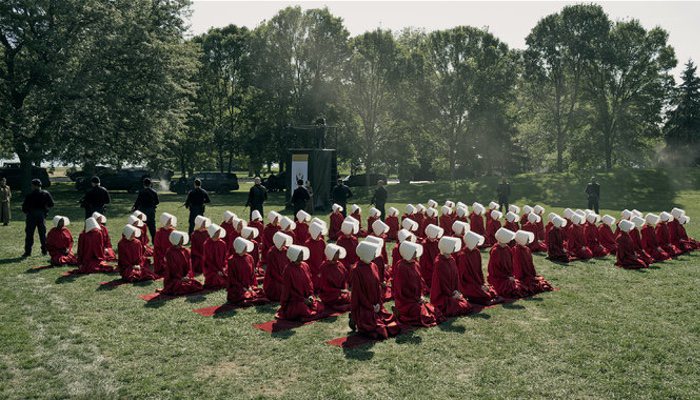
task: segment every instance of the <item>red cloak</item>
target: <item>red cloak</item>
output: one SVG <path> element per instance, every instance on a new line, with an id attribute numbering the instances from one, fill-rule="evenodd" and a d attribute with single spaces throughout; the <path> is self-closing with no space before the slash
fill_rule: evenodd
<path id="1" fill-rule="evenodd" d="M 191 254 L 192 272 L 191 277 L 202 273 L 205 257 L 205 252 L 204 243 L 209 239 L 209 235 L 207 230 L 194 230 L 191 236 L 191 243 L 190 250 Z M 224 246 L 225 248 L 225 241 Z"/>
<path id="2" fill-rule="evenodd" d="M 321 266 L 324 262 L 324 252 L 326 245 L 325 241 L 320 237 L 316 240 L 312 239 L 310 236 L 303 245 L 309 249 L 310 255 L 307 263 L 311 271 L 314 288 L 319 289 Z"/>
<path id="3" fill-rule="evenodd" d="M 584 225 L 584 233 L 585 241 L 588 247 L 591 251 L 594 257 L 598 258 L 607 256 L 609 252 L 599 241 L 599 237 L 598 228 L 593 223 L 586 222 Z"/>
<path id="4" fill-rule="evenodd" d="M 615 236 L 612 231 L 609 225 L 604 224 L 598 225 L 598 235 L 599 243 L 607 249 L 610 254 L 614 254 L 616 252 L 617 244 L 616 246 Z"/>
<path id="5" fill-rule="evenodd" d="M 444 229 L 445 235 L 450 236 L 454 235 L 454 233 L 452 229 L 452 226 L 455 221 L 455 217 L 454 213 L 452 214 L 444 214 L 440 216 L 439 221 L 440 227 Z"/>
<path id="6" fill-rule="evenodd" d="M 641 235 L 639 230 L 635 228 L 630 231 L 629 235 L 632 240 L 633 247 L 638 256 L 644 260 L 645 264 L 649 265 L 653 263 L 654 261 L 650 254 L 647 253 L 642 246 Z"/>
<path id="7" fill-rule="evenodd" d="M 313 320 L 323 308 L 322 304 L 311 297 L 314 295 L 314 290 L 309 267 L 305 262 L 295 263 L 290 263 L 285 267 L 282 279 L 283 283 L 280 301 L 280 307 L 275 316 L 276 319 L 280 319 L 298 321 L 304 321 Z"/>
<path id="8" fill-rule="evenodd" d="M 477 304 L 489 304 L 498 296 L 493 288 L 486 283 L 483 275 L 481 254 L 478 248 L 472 249 L 465 248 L 459 252 L 457 259 L 457 266 L 459 273 L 459 289 L 462 294 L 467 297 L 470 302 Z"/>
<path id="9" fill-rule="evenodd" d="M 143 253 L 145 257 L 153 257 L 153 247 L 149 245 L 148 228 L 146 224 L 141 225 L 143 226 L 138 227 L 141 232 L 141 236 L 135 239 L 141 242 L 143 249 Z"/>
<path id="10" fill-rule="evenodd" d="M 329 232 L 329 240 L 333 241 L 337 239 L 342 234 L 341 229 L 342 223 L 344 220 L 343 214 L 340 212 L 332 212 L 329 217 L 330 221 Z"/>
<path id="11" fill-rule="evenodd" d="M 537 274 L 531 253 L 528 247 L 517 244 L 512 248 L 513 264 L 513 275 L 523 286 L 529 294 L 535 294 L 546 291 L 552 291 L 553 289 L 550 283 L 541 276 Z"/>
<path id="12" fill-rule="evenodd" d="M 645 224 L 641 230 L 642 244 L 642 248 L 653 258 L 655 262 L 659 262 L 667 260 L 671 258 L 671 256 L 659 246 L 654 228 L 650 226 Z"/>
<path id="13" fill-rule="evenodd" d="M 438 239 L 433 240 L 429 239 L 425 239 L 423 242 L 423 255 L 420 257 L 419 262 L 421 275 L 426 285 L 427 290 L 431 289 L 434 266 L 436 257 L 440 254 L 438 246 Z"/>
<path id="14" fill-rule="evenodd" d="M 57 266 L 68 265 L 77 265 L 78 263 L 77 259 L 72 250 L 73 244 L 73 238 L 70 230 L 65 227 L 59 228 L 53 227 L 48 233 L 46 237 L 46 247 L 51 259 L 51 265 Z"/>
<path id="15" fill-rule="evenodd" d="M 169 241 L 170 233 L 174 231 L 174 227 L 162 227 L 157 230 L 154 240 L 154 272 L 160 276 L 163 276 L 165 273 L 165 256 L 167 252 L 171 245 Z"/>
<path id="16" fill-rule="evenodd" d="M 370 234 L 372 233 L 372 229 L 373 223 L 377 220 L 379 220 L 379 218 L 374 216 L 369 216 L 367 219 L 367 228 L 368 234 Z"/>
<path id="17" fill-rule="evenodd" d="M 135 239 L 129 240 L 122 238 L 118 243 L 118 269 L 121 276 L 124 281 L 131 282 L 146 281 L 158 279 L 158 276 L 150 270 L 150 264 L 143 252 L 143 243 Z"/>
<path id="18" fill-rule="evenodd" d="M 390 336 L 394 336 L 399 333 L 400 329 L 393 315 L 388 312 L 383 306 L 382 281 L 374 264 L 369 264 L 359 261 L 355 269 L 350 272 L 350 283 L 352 288 L 351 303 L 351 318 L 355 325 L 358 333 L 367 336 L 374 338 L 387 338 Z M 375 311 L 375 305 L 379 305 L 379 312 Z"/>
<path id="19" fill-rule="evenodd" d="M 263 287 L 266 297 L 272 301 L 279 301 L 281 296 L 283 283 L 282 277 L 285 268 L 289 262 L 286 256 L 287 247 L 285 245 L 280 249 L 273 245 L 269 250 L 267 256 L 267 265 L 263 282 Z"/>
<path id="20" fill-rule="evenodd" d="M 273 238 L 275 233 L 277 233 L 281 228 L 277 225 L 267 224 L 262 232 L 262 243 L 264 251 L 263 256 L 263 262 L 265 263 L 267 262 L 266 257 L 273 246 L 275 248 Z"/>
<path id="21" fill-rule="evenodd" d="M 319 267 L 320 273 L 318 290 L 320 298 L 326 308 L 344 312 L 349 310 L 351 297 L 348 288 L 348 283 L 349 275 L 348 271 L 340 261 L 331 261 L 327 260 Z"/>
<path id="22" fill-rule="evenodd" d="M 104 255 L 105 261 L 112 261 L 116 260 L 116 255 L 113 249 L 109 232 L 107 227 L 101 223 L 99 223 L 100 227 L 100 232 L 102 236 L 104 249 Z"/>
<path id="23" fill-rule="evenodd" d="M 226 271 L 228 255 L 228 249 L 226 241 L 223 239 L 214 240 L 209 237 L 203 244 L 204 257 L 203 262 L 204 288 L 209 289 L 220 289 L 227 286 L 227 278 Z"/>
<path id="24" fill-rule="evenodd" d="M 472 211 L 469 215 L 470 230 L 482 236 L 486 235 L 485 234 L 484 218 L 480 215 Z"/>
<path id="25" fill-rule="evenodd" d="M 593 253 L 586 243 L 582 225 L 577 224 L 573 224 L 570 230 L 567 235 L 567 249 L 570 254 L 578 259 L 587 260 L 593 257 Z"/>
<path id="26" fill-rule="evenodd" d="M 678 247 L 681 251 L 686 252 L 692 251 L 700 248 L 700 242 L 688 237 L 687 232 L 684 226 L 676 219 L 675 219 L 668 223 L 671 243 Z"/>
<path id="27" fill-rule="evenodd" d="M 171 246 L 167 251 L 165 255 L 165 259 L 164 286 L 161 292 L 166 295 L 181 295 L 196 292 L 202 290 L 202 284 L 197 280 L 189 278 L 188 274 L 191 270 L 191 258 L 189 249 L 178 246 Z"/>
<path id="28" fill-rule="evenodd" d="M 356 253 L 356 249 L 358 244 L 358 239 L 353 235 L 349 236 L 342 234 L 337 238 L 336 245 L 343 247 L 346 251 L 346 257 L 341 261 L 347 269 L 352 270 L 353 266 L 358 260 Z"/>
<path id="29" fill-rule="evenodd" d="M 552 261 L 568 263 L 571 259 L 564 245 L 564 233 L 563 228 L 555 228 L 553 225 L 548 234 L 547 246 L 548 250 L 548 258 Z"/>
<path id="30" fill-rule="evenodd" d="M 458 298 L 454 298 L 455 292 L 459 292 L 459 272 L 454 257 L 451 255 L 447 257 L 440 255 L 436 257 L 436 261 L 433 272 L 432 283 L 430 294 L 430 302 L 446 317 L 450 317 L 468 314 L 472 309 L 471 305 L 463 296 L 460 291 Z"/>
<path id="31" fill-rule="evenodd" d="M 232 247 L 233 241 L 235 240 L 237 232 L 231 221 L 225 221 L 220 224 L 220 227 L 227 233 L 223 239 L 226 243 L 228 247 L 226 247 L 229 252 L 233 252 Z"/>
<path id="32" fill-rule="evenodd" d="M 396 241 L 398 237 L 399 226 L 399 222 L 398 217 L 394 216 L 390 216 L 385 218 L 385 223 L 389 226 L 389 230 L 387 234 L 387 240 L 392 241 Z"/>
<path id="33" fill-rule="evenodd" d="M 632 239 L 629 234 L 618 229 L 620 234 L 617 238 L 616 242 L 617 246 L 617 250 L 616 255 L 617 259 L 615 265 L 627 269 L 634 269 L 647 268 L 648 264 L 641 258 L 635 250 L 635 247 Z"/>
<path id="34" fill-rule="evenodd" d="M 419 269 L 419 264 L 416 260 L 412 261 L 401 260 L 395 268 L 392 291 L 395 301 L 395 312 L 400 323 L 411 325 L 429 327 L 434 326 L 443 321 L 443 317 L 438 309 L 428 302 L 424 302 L 422 297 L 425 284 Z"/>
<path id="35" fill-rule="evenodd" d="M 671 242 L 671 238 L 668 226 L 666 222 L 659 222 L 656 226 L 655 231 L 657 238 L 657 242 L 668 255 L 672 257 L 682 254 L 681 250 L 673 244 Z"/>
<path id="36" fill-rule="evenodd" d="M 501 227 L 501 222 L 492 218 L 488 218 L 486 225 L 485 243 L 484 244 L 485 247 L 490 247 L 496 244 L 495 234 Z"/>
<path id="37" fill-rule="evenodd" d="M 104 253 L 105 248 L 104 247 L 103 236 L 101 232 L 96 230 L 93 230 L 87 233 L 83 232 L 79 235 L 79 241 L 78 258 L 79 264 L 78 273 L 86 274 L 104 272 L 112 272 L 113 268 L 106 264 Z"/>
<path id="38" fill-rule="evenodd" d="M 522 225 L 522 230 L 530 232 L 535 235 L 535 239 L 532 243 L 528 244 L 528 248 L 529 248 L 531 252 L 546 252 L 547 248 L 546 244 L 538 238 L 538 234 L 539 228 L 536 223 L 532 223 L 528 221 Z"/>
<path id="39" fill-rule="evenodd" d="M 520 281 L 515 278 L 513 274 L 513 268 L 512 255 L 510 247 L 497 244 L 491 248 L 488 266 L 488 281 L 493 287 L 497 294 L 502 297 L 511 298 L 518 298 L 523 297 L 527 294 L 525 289 L 522 285 Z"/>
<path id="40" fill-rule="evenodd" d="M 294 240 L 294 244 L 301 245 L 303 246 L 310 237 L 308 224 L 305 222 L 297 222 L 294 232 L 295 233 Z"/>
<path id="41" fill-rule="evenodd" d="M 227 287 L 227 302 L 234 304 L 239 304 L 258 300 L 264 298 L 264 292 L 258 287 L 255 274 L 254 259 L 250 254 L 239 255 L 235 250 L 227 262 L 228 266 Z"/>

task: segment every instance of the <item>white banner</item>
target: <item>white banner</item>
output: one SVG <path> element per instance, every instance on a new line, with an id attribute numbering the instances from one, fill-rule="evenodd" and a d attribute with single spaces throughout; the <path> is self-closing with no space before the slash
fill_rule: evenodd
<path id="1" fill-rule="evenodd" d="M 292 154 L 291 175 L 290 173 L 291 181 L 291 189 L 294 190 L 297 186 L 297 180 L 301 180 L 305 183 L 308 178 L 308 154 Z"/>

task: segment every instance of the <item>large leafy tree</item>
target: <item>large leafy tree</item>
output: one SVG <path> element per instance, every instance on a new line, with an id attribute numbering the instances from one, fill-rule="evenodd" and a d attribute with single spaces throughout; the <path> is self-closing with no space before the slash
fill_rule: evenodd
<path id="1" fill-rule="evenodd" d="M 671 103 L 672 110 L 668 113 L 667 121 L 664 127 L 664 133 L 669 152 L 677 155 L 681 158 L 685 158 L 696 164 L 700 164 L 700 77 L 696 75 L 697 67 L 690 59 L 685 65 L 681 78 L 681 82 L 679 86 L 674 92 Z"/>

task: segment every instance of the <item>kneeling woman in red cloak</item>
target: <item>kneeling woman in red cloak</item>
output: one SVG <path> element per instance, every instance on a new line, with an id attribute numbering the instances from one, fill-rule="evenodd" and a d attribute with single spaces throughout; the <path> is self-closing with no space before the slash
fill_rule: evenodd
<path id="1" fill-rule="evenodd" d="M 206 229 L 207 238 L 202 245 L 202 270 L 204 277 L 204 288 L 213 290 L 225 288 L 227 285 L 227 279 L 226 270 L 229 250 L 226 239 L 227 234 L 224 228 L 216 224 L 211 223 Z"/>
<path id="2" fill-rule="evenodd" d="M 446 317 L 450 317 L 468 314 L 472 309 L 472 307 L 459 289 L 459 272 L 456 261 L 452 255 L 460 251 L 462 241 L 458 238 L 444 236 L 440 239 L 438 243 L 440 254 L 436 258 L 433 273 L 432 284 L 430 294 L 431 303 Z"/>
<path id="3" fill-rule="evenodd" d="M 78 273 L 85 274 L 104 272 L 112 272 L 113 268 L 106 264 L 104 252 L 104 244 L 100 226 L 95 218 L 88 218 L 85 222 L 85 227 L 83 232 L 79 235 L 78 250 L 78 258 L 79 266 Z"/>
<path id="4" fill-rule="evenodd" d="M 289 262 L 284 270 L 282 279 L 283 283 L 282 291 L 280 299 L 280 307 L 275 316 L 276 319 L 299 321 L 307 321 L 315 319 L 322 310 L 323 306 L 315 297 L 310 268 L 305 261 L 309 259 L 309 251 L 306 247 L 295 245 L 290 245 L 286 253 Z"/>
<path id="5" fill-rule="evenodd" d="M 92 217 L 97 221 L 100 226 L 100 231 L 102 235 L 103 239 L 104 253 L 106 261 L 112 261 L 116 260 L 116 255 L 111 244 L 111 240 L 107 226 L 106 227 L 107 220 L 105 216 L 97 212 L 93 212 Z"/>
<path id="6" fill-rule="evenodd" d="M 646 268 L 649 266 L 635 249 L 635 245 L 629 233 L 631 230 L 635 229 L 635 224 L 628 220 L 621 220 L 618 225 L 618 230 L 619 234 L 616 241 L 617 247 L 617 253 L 616 251 L 617 260 L 615 265 L 627 269 L 635 269 Z"/>
<path id="7" fill-rule="evenodd" d="M 567 225 L 567 220 L 556 215 L 552 215 L 551 222 L 552 225 L 547 234 L 547 241 L 548 259 L 555 262 L 560 262 L 567 263 L 571 261 L 571 259 L 565 247 L 565 239 L 566 235 L 565 228 Z"/>
<path id="8" fill-rule="evenodd" d="M 531 252 L 528 247 L 535 238 L 535 234 L 528 231 L 520 230 L 516 232 L 515 240 L 516 244 L 512 249 L 513 261 L 513 274 L 516 279 L 519 280 L 528 293 L 533 295 L 541 292 L 554 290 L 551 284 L 536 272 Z"/>
<path id="9" fill-rule="evenodd" d="M 232 254 L 228 261 L 227 302 L 238 305 L 249 303 L 253 304 L 267 301 L 262 290 L 257 284 L 254 259 L 250 253 L 254 250 L 254 243 L 242 237 L 239 237 L 234 240 L 232 247 Z"/>
<path id="10" fill-rule="evenodd" d="M 51 265 L 55 266 L 72 265 L 77 265 L 77 259 L 73 253 L 72 249 L 73 245 L 73 238 L 71 232 L 67 227 L 70 223 L 69 218 L 62 216 L 55 216 L 53 219 L 54 228 L 49 231 L 46 237 L 46 244 L 47 250 L 51 258 Z"/>
<path id="11" fill-rule="evenodd" d="M 513 272 L 513 266 L 511 249 L 508 244 L 515 239 L 516 233 L 501 227 L 495 234 L 497 242 L 491 249 L 488 267 L 488 281 L 493 287 L 499 296 L 507 298 L 518 298 L 523 297 L 528 294 L 521 282 L 514 277 Z"/>
<path id="12" fill-rule="evenodd" d="M 280 301 L 283 287 L 283 274 L 288 262 L 286 254 L 289 246 L 293 243 L 292 237 L 281 232 L 276 232 L 272 239 L 273 244 L 266 257 L 267 261 L 263 283 L 263 287 L 266 297 L 272 301 Z"/>
<path id="13" fill-rule="evenodd" d="M 444 317 L 423 295 L 423 289 L 426 285 L 421 275 L 418 260 L 423 253 L 423 246 L 406 240 L 400 246 L 400 254 L 402 259 L 395 267 L 392 291 L 395 301 L 395 313 L 399 322 L 408 325 L 428 327 L 434 326 L 443 321 Z"/>
<path id="14" fill-rule="evenodd" d="M 318 279 L 319 285 L 317 289 L 320 298 L 323 303 L 325 308 L 344 312 L 350 310 L 350 291 L 348 287 L 349 273 L 347 268 L 339 261 L 346 257 L 346 250 L 338 245 L 332 244 L 327 244 L 324 251 L 326 259 L 320 266 Z"/>
<path id="15" fill-rule="evenodd" d="M 148 281 L 158 279 L 158 276 L 150 270 L 150 263 L 145 256 L 142 242 L 138 239 L 143 235 L 141 229 L 132 225 L 125 225 L 122 236 L 118 244 L 118 269 L 121 276 L 124 281 L 131 282 Z"/>
<path id="16" fill-rule="evenodd" d="M 189 241 L 189 237 L 187 233 L 178 231 L 173 231 L 169 237 L 170 246 L 165 255 L 165 265 L 163 294 L 170 295 L 181 295 L 200 291 L 204 288 L 199 281 L 189 277 L 191 269 L 191 257 L 189 249 L 184 247 Z"/>
<path id="17" fill-rule="evenodd" d="M 593 258 L 593 253 L 586 243 L 584 232 L 584 228 L 585 216 L 573 212 L 569 218 L 572 223 L 567 235 L 567 246 L 569 254 L 581 260 L 587 260 Z"/>
<path id="18" fill-rule="evenodd" d="M 465 246 L 457 257 L 457 265 L 459 272 L 459 289 L 462 294 L 466 296 L 471 303 L 483 305 L 489 305 L 498 302 L 500 299 L 495 291 L 486 281 L 483 275 L 481 254 L 478 247 L 484 244 L 484 237 L 471 231 L 467 231 L 463 239 Z"/>

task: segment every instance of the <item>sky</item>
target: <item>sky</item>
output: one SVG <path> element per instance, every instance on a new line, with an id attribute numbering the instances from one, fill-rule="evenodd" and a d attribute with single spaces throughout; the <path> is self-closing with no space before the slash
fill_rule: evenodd
<path id="1" fill-rule="evenodd" d="M 190 31 L 194 35 L 206 32 L 210 27 L 220 27 L 233 24 L 254 28 L 262 22 L 274 16 L 278 10 L 290 5 L 299 5 L 304 9 L 328 6 L 331 13 L 342 18 L 346 27 L 353 36 L 380 27 L 384 29 L 399 30 L 405 27 L 421 27 L 429 31 L 448 28 L 460 25 L 469 25 L 486 29 L 513 48 L 525 49 L 525 37 L 542 17 L 558 11 L 566 5 L 581 2 L 549 1 L 445 1 L 271 1 L 207 1 L 193 0 Z M 697 65 L 700 60 L 700 2 L 587 1 L 601 4 L 612 20 L 637 19 L 648 29 L 659 25 L 669 33 L 669 43 L 675 48 L 678 64 L 673 74 L 678 78 L 684 64 L 691 57 Z"/>

